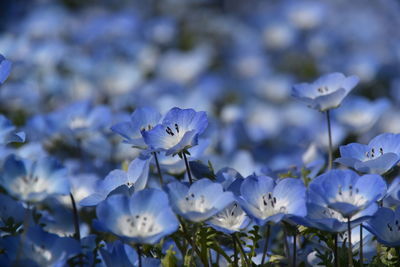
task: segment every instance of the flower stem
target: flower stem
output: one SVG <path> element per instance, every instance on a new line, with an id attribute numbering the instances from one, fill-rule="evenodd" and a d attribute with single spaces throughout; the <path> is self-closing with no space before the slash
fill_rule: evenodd
<path id="1" fill-rule="evenodd" d="M 286 227 L 285 226 L 282 221 L 282 227 L 284 235 L 284 245 L 286 252 L 287 259 L 290 264 L 291 261 L 289 245 L 287 239 L 288 236 Z"/>
<path id="2" fill-rule="evenodd" d="M 363 265 L 363 226 L 361 222 L 360 227 L 360 266 L 362 267 Z"/>
<path id="3" fill-rule="evenodd" d="M 163 179 L 161 170 L 158 159 L 157 152 L 153 152 L 153 154 L 155 161 L 159 177 L 161 187 L 163 184 Z"/>
<path id="4" fill-rule="evenodd" d="M 265 234 L 265 242 L 263 250 L 263 254 L 261 262 L 261 265 L 263 265 L 265 261 L 266 256 L 268 248 L 269 239 L 270 231 L 270 227 L 271 227 L 269 223 L 267 223 L 267 228 Z"/>
<path id="5" fill-rule="evenodd" d="M 70 193 L 70 197 L 72 205 L 73 211 L 73 216 L 75 231 L 75 239 L 79 240 L 81 239 L 79 223 L 79 218 L 77 209 L 75 201 L 72 193 Z"/>
<path id="6" fill-rule="evenodd" d="M 140 245 L 136 245 L 136 248 L 138 256 L 138 267 L 142 267 L 142 256 Z"/>
<path id="7" fill-rule="evenodd" d="M 232 234 L 233 247 L 234 255 L 234 262 L 233 266 L 236 267 L 238 267 L 238 258 L 237 251 L 236 240 L 234 234 Z"/>
<path id="8" fill-rule="evenodd" d="M 329 144 L 328 159 L 328 170 L 332 169 L 333 156 L 332 145 L 332 140 L 331 127 L 330 112 L 328 109 L 326 112 L 327 125 L 328 129 L 328 140 Z"/>
<path id="9" fill-rule="evenodd" d="M 192 177 L 188 161 L 186 155 L 186 153 L 184 152 L 182 152 L 184 159 L 187 172 L 189 178 L 190 186 L 193 182 Z"/>
<path id="10" fill-rule="evenodd" d="M 250 261 L 247 256 L 243 248 L 240 240 L 236 234 L 235 232 L 234 237 L 236 240 L 236 242 L 238 245 L 240 252 L 242 255 L 248 267 L 252 266 Z"/>
<path id="11" fill-rule="evenodd" d="M 351 230 L 350 219 L 348 216 L 347 220 L 348 219 L 347 223 L 348 233 L 348 259 L 349 263 L 348 264 L 349 267 L 353 267 L 354 266 L 353 263 L 352 246 L 351 237 Z"/>
<path id="12" fill-rule="evenodd" d="M 202 262 L 204 266 L 209 266 L 208 264 L 208 260 L 206 259 L 204 260 L 201 253 L 199 249 L 196 245 L 194 239 L 195 238 L 191 238 L 188 231 L 187 230 L 183 220 L 179 217 L 178 218 L 182 227 L 182 230 L 184 234 L 184 236 L 188 243 L 192 246 L 192 250 L 194 250 L 199 257 Z"/>
<path id="13" fill-rule="evenodd" d="M 334 265 L 335 267 L 339 267 L 338 250 L 338 235 L 336 232 L 334 235 L 333 233 L 334 241 Z"/>

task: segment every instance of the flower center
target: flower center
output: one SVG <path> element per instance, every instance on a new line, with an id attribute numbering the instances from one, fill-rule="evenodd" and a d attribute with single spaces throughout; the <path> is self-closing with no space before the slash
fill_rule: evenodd
<path id="1" fill-rule="evenodd" d="M 287 213 L 287 210 L 283 203 L 279 203 L 276 198 L 271 192 L 268 193 L 263 195 L 260 199 L 259 208 L 262 213 L 264 219 L 265 218 L 266 218 L 279 213 Z"/>
<path id="2" fill-rule="evenodd" d="M 120 228 L 123 235 L 132 237 L 139 236 L 147 236 L 151 235 L 156 234 L 161 230 L 159 225 L 155 223 L 153 215 L 149 214 L 137 214 L 133 216 L 125 216 L 119 219 L 119 224 Z"/>
<path id="3" fill-rule="evenodd" d="M 182 202 L 182 203 L 181 207 L 184 212 L 189 212 L 193 211 L 200 212 L 206 212 L 209 208 L 209 204 L 206 200 L 205 196 L 204 195 L 200 195 L 198 196 L 193 193 L 191 193 L 187 195 Z"/>
<path id="4" fill-rule="evenodd" d="M 365 155 L 366 159 L 364 160 L 371 160 L 379 157 L 383 155 L 384 153 L 383 148 L 381 147 L 377 148 L 379 149 L 374 148 L 370 148 L 372 149 L 368 151 L 366 153 L 365 151 Z"/>
<path id="5" fill-rule="evenodd" d="M 367 200 L 363 195 L 359 194 L 359 189 L 357 188 L 353 188 L 352 184 L 351 186 L 350 184 L 348 188 L 344 188 L 340 185 L 338 188 L 338 192 L 334 200 L 336 202 L 348 203 L 353 205 L 356 206 L 363 206 L 367 201 Z"/>

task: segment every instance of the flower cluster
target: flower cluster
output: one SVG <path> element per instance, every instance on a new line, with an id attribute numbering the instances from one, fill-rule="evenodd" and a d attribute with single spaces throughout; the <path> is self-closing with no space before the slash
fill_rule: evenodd
<path id="1" fill-rule="evenodd" d="M 0 19 L 0 246 L 0 266 L 319 266 L 400 266 L 400 80 L 393 70 L 399 67 L 399 25 L 395 15 L 400 6 L 392 0 L 381 6 L 373 3 L 296 1 L 208 1 L 179 0 L 169 1 L 101 1 L 94 3 L 55 0 L 24 3 L 15 0 L 0 4 L 4 14 Z"/>

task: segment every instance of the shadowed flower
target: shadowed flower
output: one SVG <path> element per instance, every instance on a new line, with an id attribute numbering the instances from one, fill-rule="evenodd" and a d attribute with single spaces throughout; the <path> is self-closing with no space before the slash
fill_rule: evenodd
<path id="1" fill-rule="evenodd" d="M 3 84 L 8 77 L 10 73 L 11 69 L 12 63 L 3 56 L 0 53 L 0 85 Z"/>

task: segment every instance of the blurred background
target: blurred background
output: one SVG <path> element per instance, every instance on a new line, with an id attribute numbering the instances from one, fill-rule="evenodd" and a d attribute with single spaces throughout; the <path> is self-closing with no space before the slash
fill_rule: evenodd
<path id="1" fill-rule="evenodd" d="M 54 0 L 14 0 L 0 2 L 0 53 L 13 62 L 12 74 L 0 90 L 0 111 L 26 132 L 29 144 L 39 150 L 56 154 L 66 161 L 78 153 L 84 153 L 89 160 L 81 167 L 86 171 L 94 169 L 103 175 L 126 159 L 134 158 L 137 154 L 110 132 L 109 127 L 115 123 L 129 119 L 129 114 L 136 108 L 142 106 L 154 106 L 164 113 L 174 106 L 207 111 L 211 121 L 198 159 L 212 162 L 216 170 L 227 165 L 235 168 L 245 176 L 255 171 L 269 172 L 296 165 L 307 165 L 324 156 L 327 144 L 326 123 L 322 114 L 291 98 L 291 85 L 301 82 L 311 82 L 326 73 L 341 72 L 347 75 L 356 75 L 362 80 L 340 108 L 334 111 L 333 134 L 335 147 L 354 141 L 365 143 L 381 132 L 400 133 L 400 30 L 400 2 L 393 0 L 314 1 L 192 0 L 104 1 Z"/>

